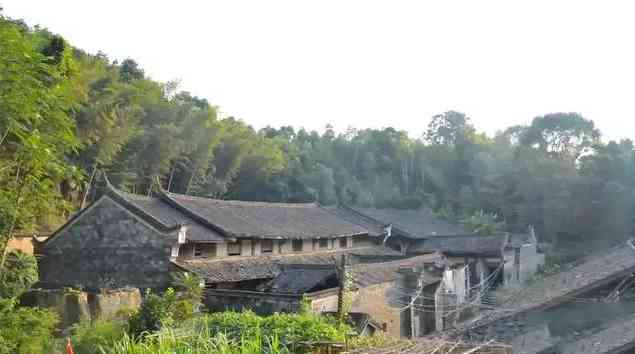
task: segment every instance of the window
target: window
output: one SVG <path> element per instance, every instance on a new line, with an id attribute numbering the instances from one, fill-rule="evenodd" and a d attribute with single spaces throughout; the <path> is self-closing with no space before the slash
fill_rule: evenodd
<path id="1" fill-rule="evenodd" d="M 262 240 L 261 243 L 261 252 L 264 253 L 272 253 L 273 251 L 273 240 Z"/>
<path id="2" fill-rule="evenodd" d="M 178 253 L 179 258 L 180 257 L 191 257 L 193 253 L 193 244 L 182 244 L 184 245 L 180 245 Z"/>
<path id="3" fill-rule="evenodd" d="M 284 246 L 285 246 L 287 241 L 285 240 L 279 240 L 278 243 L 278 249 L 279 249 L 278 253 L 282 254 L 284 251 Z"/>
<path id="4" fill-rule="evenodd" d="M 216 255 L 216 244 L 210 243 L 194 243 L 193 246 L 192 252 L 191 254 L 196 258 L 205 257 L 203 258 L 211 257 L 215 257 Z"/>
<path id="5" fill-rule="evenodd" d="M 347 246 L 347 238 L 343 237 L 341 238 L 339 238 L 339 247 L 342 248 L 346 248 Z"/>
<path id="6" fill-rule="evenodd" d="M 231 256 L 238 255 L 242 254 L 241 253 L 241 246 L 240 241 L 235 242 L 229 243 L 227 245 L 227 254 Z"/>
<path id="7" fill-rule="evenodd" d="M 292 242 L 292 249 L 294 252 L 298 252 L 302 251 L 303 247 L 303 242 L 302 240 L 294 239 Z"/>
<path id="8" fill-rule="evenodd" d="M 319 246 L 319 248 L 328 248 L 328 239 L 324 238 L 322 238 L 318 240 Z"/>

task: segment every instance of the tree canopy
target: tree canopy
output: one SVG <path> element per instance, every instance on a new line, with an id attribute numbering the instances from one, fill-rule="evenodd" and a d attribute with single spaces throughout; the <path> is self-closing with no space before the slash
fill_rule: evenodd
<path id="1" fill-rule="evenodd" d="M 156 179 L 168 191 L 217 198 L 266 201 L 317 202 L 328 205 L 340 203 L 379 208 L 432 208 L 445 218 L 517 230 L 533 224 L 541 239 L 557 244 L 618 240 L 635 231 L 635 151 L 632 140 L 601 142 L 599 129 L 579 113 L 556 112 L 537 117 L 528 125 L 510 127 L 493 136 L 478 131 L 477 125 L 463 112 L 449 111 L 433 116 L 427 130 L 416 138 L 394 128 L 349 130 L 337 133 L 329 125 L 323 133 L 290 127 L 268 127 L 257 130 L 238 118 L 221 114 L 219 108 L 189 92 L 179 91 L 177 82 L 154 82 L 132 58 L 117 64 L 102 53 L 90 54 L 73 47 L 61 37 L 39 28 L 33 29 L 7 18 L 0 18 L 0 236 L 0 250 L 15 230 L 54 229 L 73 212 L 84 206 L 96 170 L 105 169 L 114 185 L 131 192 L 147 194 Z M 484 224 L 480 221 L 484 216 L 497 219 Z"/>

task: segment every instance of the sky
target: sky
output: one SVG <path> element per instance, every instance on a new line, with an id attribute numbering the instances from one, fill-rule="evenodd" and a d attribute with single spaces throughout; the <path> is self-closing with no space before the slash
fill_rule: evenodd
<path id="1" fill-rule="evenodd" d="M 416 1 L 330 0 L 207 1 L 117 0 L 102 1 L 80 0 L 0 0 L 5 15 L 23 19 L 30 25 L 38 24 L 64 36 L 73 45 L 92 53 L 102 50 L 112 59 L 134 58 L 150 77 L 159 81 L 180 80 L 180 87 L 219 106 L 223 114 L 237 117 L 256 127 L 290 125 L 320 130 L 330 123 L 340 132 L 351 126 L 357 128 L 380 128 L 390 126 L 408 131 L 412 137 L 420 137 L 432 115 L 449 110 L 462 111 L 471 117 L 476 127 L 491 134 L 512 125 L 530 123 L 532 118 L 549 112 L 577 112 L 594 121 L 607 139 L 635 138 L 635 87 L 634 3 L 630 1 L 559 1 L 421 0 Z"/>

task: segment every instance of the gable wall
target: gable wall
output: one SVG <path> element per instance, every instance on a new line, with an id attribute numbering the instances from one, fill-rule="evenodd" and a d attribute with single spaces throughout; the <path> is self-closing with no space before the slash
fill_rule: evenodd
<path id="1" fill-rule="evenodd" d="M 119 288 L 128 286 L 140 288 L 164 286 L 169 279 L 168 270 L 171 244 L 176 240 L 176 236 L 163 235 L 143 221 L 106 196 L 100 199 L 74 221 L 63 229 L 52 239 L 44 245 L 39 263 L 41 281 L 47 286 L 66 286 L 96 288 Z"/>

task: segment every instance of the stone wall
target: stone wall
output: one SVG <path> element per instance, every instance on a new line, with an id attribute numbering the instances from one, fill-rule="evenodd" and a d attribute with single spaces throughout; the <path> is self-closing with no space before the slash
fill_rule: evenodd
<path id="1" fill-rule="evenodd" d="M 115 289 L 103 290 L 99 292 L 86 292 L 70 289 L 35 289 L 28 292 L 21 297 L 21 304 L 25 306 L 31 306 L 51 309 L 59 315 L 60 319 L 59 329 L 65 329 L 83 320 L 110 319 L 122 317 L 125 313 L 138 309 L 141 303 L 141 297 L 138 289 Z"/>
<path id="2" fill-rule="evenodd" d="M 40 278 L 43 284 L 48 287 L 69 287 L 99 289 L 104 288 L 155 288 L 165 286 L 169 281 L 169 269 L 171 245 L 176 239 L 176 235 L 168 235 L 162 234 L 105 195 L 65 226 L 43 246 L 41 259 L 39 260 Z"/>
<path id="3" fill-rule="evenodd" d="M 126 314 L 139 308 L 142 301 L 139 289 L 127 288 L 129 289 L 112 289 L 102 290 L 97 293 L 88 293 L 88 298 L 91 311 L 91 319 L 109 319 L 120 318 Z"/>
<path id="4" fill-rule="evenodd" d="M 72 325 L 81 321 L 90 319 L 90 309 L 88 303 L 88 297 L 86 293 L 67 289 L 51 289 L 49 290 L 32 290 L 24 294 L 20 299 L 22 305 L 27 306 L 46 308 L 50 309 L 59 315 L 60 321 L 58 328 L 63 329 L 67 328 Z"/>

